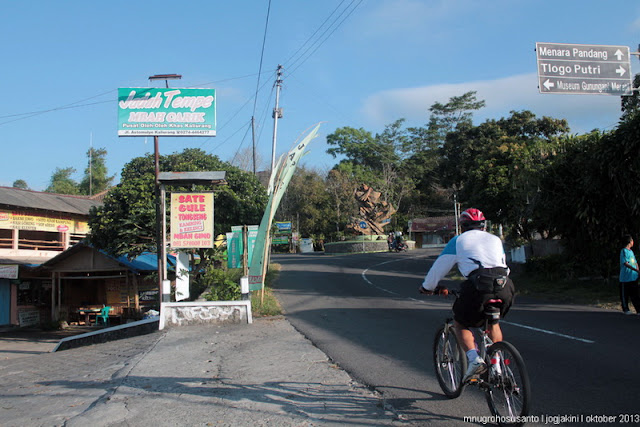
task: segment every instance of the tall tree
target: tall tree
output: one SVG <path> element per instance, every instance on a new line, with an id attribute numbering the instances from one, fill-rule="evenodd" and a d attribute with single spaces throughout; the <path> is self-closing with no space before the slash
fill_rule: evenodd
<path id="1" fill-rule="evenodd" d="M 617 255 L 620 249 L 620 240 L 624 234 L 640 235 L 640 197 L 636 190 L 640 185 L 640 158 L 637 154 L 640 150 L 640 114 L 635 113 L 626 117 L 615 130 L 603 133 L 596 131 L 586 135 L 568 138 L 564 143 L 560 154 L 541 182 L 542 202 L 538 211 L 536 221 L 548 223 L 553 231 L 564 238 L 567 243 L 569 256 L 582 266 L 583 271 L 600 274 L 609 278 L 617 269 Z"/>
<path id="2" fill-rule="evenodd" d="M 15 180 L 12 186 L 13 188 L 17 188 L 22 189 L 29 190 L 29 186 L 28 186 L 27 182 L 21 179 Z"/>
<path id="3" fill-rule="evenodd" d="M 71 178 L 71 175 L 77 171 L 73 168 L 70 167 L 66 168 L 56 168 L 55 172 L 52 175 L 49 186 L 45 190 L 45 192 L 61 194 L 74 195 L 79 194 L 79 187 L 76 181 Z"/>
<path id="4" fill-rule="evenodd" d="M 569 130 L 566 120 L 561 120 L 544 117 L 539 119 L 529 111 L 513 112 L 510 117 L 497 120 L 488 120 L 477 126 L 459 126 L 456 131 L 449 133 L 443 149 L 444 155 L 441 166 L 444 182 L 459 191 L 460 201 L 480 207 L 491 219 L 511 226 L 512 236 L 527 239 L 531 237 L 530 221 L 538 192 L 541 171 L 548 165 L 550 156 L 557 152 L 559 146 L 558 137 L 567 134 Z"/>
<path id="5" fill-rule="evenodd" d="M 123 167 L 120 183 L 105 196 L 104 205 L 91 211 L 89 223 L 91 229 L 90 240 L 97 247 L 113 254 L 135 256 L 145 251 L 155 252 L 156 248 L 155 228 L 156 218 L 154 159 L 152 154 L 142 157 L 134 158 Z M 186 149 L 182 152 L 160 157 L 160 170 L 165 171 L 226 171 L 226 180 L 229 184 L 217 187 L 215 197 L 215 216 L 214 233 L 219 234 L 230 230 L 233 225 L 259 224 L 267 201 L 266 191 L 252 174 L 240 170 L 199 149 Z M 197 186 L 192 190 L 191 186 L 185 187 L 172 187 L 169 191 L 209 191 L 209 187 Z M 202 256 L 207 257 L 203 250 Z"/>
<path id="6" fill-rule="evenodd" d="M 92 147 L 87 151 L 88 165 L 84 172 L 84 176 L 78 186 L 80 194 L 91 195 L 99 193 L 107 189 L 112 185 L 115 175 L 108 176 L 108 171 L 106 165 L 106 158 L 107 152 L 105 148 L 95 149 Z"/>
<path id="7" fill-rule="evenodd" d="M 404 138 L 402 150 L 405 154 L 403 168 L 409 176 L 413 180 L 415 187 L 406 201 L 406 206 L 400 210 L 418 214 L 430 211 L 437 211 L 449 206 L 452 201 L 448 200 L 448 195 L 451 191 L 444 190 L 442 180 L 442 172 L 439 168 L 443 154 L 441 150 L 448 134 L 462 128 L 472 126 L 473 112 L 484 107 L 485 101 L 477 99 L 475 91 L 470 91 L 459 96 L 453 96 L 445 103 L 435 102 L 430 108 L 430 116 L 427 124 L 422 127 L 409 127 Z"/>
<path id="8" fill-rule="evenodd" d="M 326 174 L 325 183 L 329 198 L 331 221 L 335 227 L 335 232 L 340 233 L 344 231 L 345 227 L 348 223 L 352 222 L 358 213 L 358 207 L 354 195 L 360 181 L 355 180 L 338 168 L 334 168 Z"/>
<path id="9" fill-rule="evenodd" d="M 299 224 L 299 231 L 305 236 L 324 234 L 331 229 L 331 207 L 328 194 L 323 177 L 319 172 L 303 167 L 297 168 L 277 211 L 276 218 L 285 221 L 291 221 L 295 224 Z"/>
<path id="10" fill-rule="evenodd" d="M 635 114 L 640 110 L 640 88 L 640 74 L 636 74 L 633 80 L 633 87 L 637 89 L 634 90 L 630 96 L 621 96 L 621 110 L 622 112 L 621 121 L 627 121 Z"/>

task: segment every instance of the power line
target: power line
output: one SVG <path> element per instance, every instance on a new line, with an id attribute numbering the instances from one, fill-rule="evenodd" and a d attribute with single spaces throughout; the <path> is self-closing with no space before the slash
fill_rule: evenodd
<path id="1" fill-rule="evenodd" d="M 267 13 L 264 32 L 260 58 L 259 64 L 259 68 L 258 77 L 256 85 L 256 91 L 254 99 L 253 114 L 255 116 L 256 105 L 257 103 L 258 89 L 260 85 L 260 77 L 262 70 L 263 61 L 266 42 L 270 12 L 271 4 L 271 0 L 269 0 Z"/>
<path id="2" fill-rule="evenodd" d="M 51 112 L 77 108 L 95 105 L 111 103 L 114 101 L 113 100 L 99 101 L 98 102 L 79 104 L 79 103 L 93 99 L 116 92 L 117 92 L 117 89 L 113 89 L 108 91 L 67 104 L 42 110 L 0 116 L 0 119 L 9 118 L 13 118 L 15 119 L 0 122 L 0 125 L 26 119 Z M 218 80 L 194 85 L 188 87 L 198 87 L 230 81 L 252 77 L 260 74 L 252 74 Z"/>
<path id="3" fill-rule="evenodd" d="M 288 64 L 288 68 L 290 71 L 286 74 L 291 75 L 315 53 L 329 38 L 359 6 L 363 0 L 359 0 L 342 20 L 331 30 L 331 29 L 340 17 L 342 17 L 357 0 L 352 0 L 350 4 L 338 15 L 316 40 L 302 54 L 299 58 L 295 60 L 292 64 Z M 305 54 L 319 42 L 319 43 L 312 52 L 307 55 L 306 58 L 302 59 Z M 330 29 L 331 31 L 324 39 L 320 40 Z M 302 61 L 297 66 L 293 66 L 299 61 Z M 324 25 L 324 21 L 321 26 Z M 333 13 L 329 16 L 333 15 Z"/>
<path id="4" fill-rule="evenodd" d="M 58 111 L 69 109 L 79 108 L 87 106 L 109 103 L 113 103 L 112 99 L 107 101 L 103 101 L 91 103 L 75 105 L 71 104 L 64 106 L 34 112 L 13 114 L 14 115 L 0 116 L 0 118 L 11 117 L 24 116 L 9 120 L 0 123 L 2 125 L 13 122 L 26 119 L 47 113 L 49 112 Z"/>
<path id="5" fill-rule="evenodd" d="M 218 130 L 226 128 L 226 127 L 249 103 L 254 98 L 250 98 L 246 100 L 244 104 L 240 106 L 224 124 L 218 127 Z M 200 148 L 201 148 L 212 139 L 212 137 L 208 137 L 200 144 Z M 260 91 L 264 89 L 265 87 L 269 82 L 267 81 L 260 87 Z M 217 144 L 212 150 L 215 150 L 221 146 L 221 144 Z"/>
<path id="6" fill-rule="evenodd" d="M 284 62 L 285 64 L 289 64 L 289 60 L 290 62 L 302 49 L 305 46 L 309 43 L 318 32 L 325 24 L 336 12 L 345 2 L 347 0 L 342 0 L 340 3 L 331 13 L 325 20 L 315 31 L 289 58 L 285 61 Z"/>
<path id="7" fill-rule="evenodd" d="M 252 126 L 252 122 L 250 121 L 248 124 L 247 129 L 239 145 L 237 150 L 232 159 L 229 163 L 233 164 L 241 149 Z"/>

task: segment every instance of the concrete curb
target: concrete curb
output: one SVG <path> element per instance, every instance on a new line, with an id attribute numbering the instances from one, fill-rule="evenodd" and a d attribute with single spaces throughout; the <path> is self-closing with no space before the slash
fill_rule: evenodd
<path id="1" fill-rule="evenodd" d="M 102 329 L 61 339 L 52 352 L 60 351 L 83 346 L 137 336 L 158 331 L 159 318 L 155 317 L 112 327 Z"/>

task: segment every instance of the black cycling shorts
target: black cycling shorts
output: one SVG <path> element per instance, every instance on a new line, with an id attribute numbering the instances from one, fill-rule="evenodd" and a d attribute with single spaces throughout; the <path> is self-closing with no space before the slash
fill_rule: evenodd
<path id="1" fill-rule="evenodd" d="M 460 290 L 460 294 L 453 306 L 454 320 L 466 327 L 479 327 L 483 325 L 485 319 L 484 308 L 484 304 L 491 299 L 500 299 L 503 301 L 501 309 L 501 319 L 505 317 L 509 310 L 513 302 L 515 294 L 515 289 L 512 280 L 508 277 L 507 282 L 503 288 L 497 292 L 493 293 L 486 293 L 478 291 L 471 281 L 467 280 L 462 283 Z"/>

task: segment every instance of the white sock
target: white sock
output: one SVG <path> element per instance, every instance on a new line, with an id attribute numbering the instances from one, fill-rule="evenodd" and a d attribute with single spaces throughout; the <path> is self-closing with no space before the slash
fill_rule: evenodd
<path id="1" fill-rule="evenodd" d="M 474 361 L 478 356 L 479 358 L 479 354 L 477 350 L 478 349 L 473 349 L 466 352 L 466 353 L 468 361 L 470 362 Z"/>

